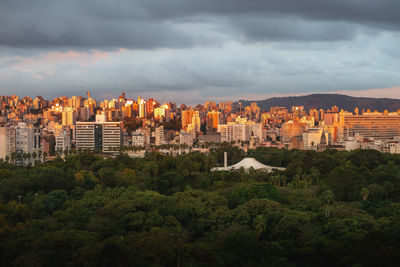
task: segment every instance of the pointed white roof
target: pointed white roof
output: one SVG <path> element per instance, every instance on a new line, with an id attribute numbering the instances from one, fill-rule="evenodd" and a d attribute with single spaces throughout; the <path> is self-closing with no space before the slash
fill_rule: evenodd
<path id="1" fill-rule="evenodd" d="M 246 169 L 246 170 L 251 168 L 258 169 L 268 169 L 266 170 L 271 171 L 274 169 L 281 170 L 285 170 L 285 168 L 279 167 L 274 167 L 262 164 L 255 159 L 253 158 L 244 158 L 243 160 L 233 165 L 226 167 L 217 167 L 212 169 L 212 171 L 216 171 L 233 170 L 242 168 Z"/>

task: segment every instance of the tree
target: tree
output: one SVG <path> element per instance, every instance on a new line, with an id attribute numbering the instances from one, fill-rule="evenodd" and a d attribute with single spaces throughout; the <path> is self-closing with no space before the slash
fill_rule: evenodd
<path id="1" fill-rule="evenodd" d="M 343 165 L 337 167 L 329 173 L 328 177 L 326 180 L 328 187 L 333 191 L 335 195 L 338 200 L 349 201 L 353 201 L 359 199 L 359 195 L 361 191 L 362 187 L 366 186 L 366 178 L 361 175 L 357 167 L 348 162 Z"/>
<path id="2" fill-rule="evenodd" d="M 329 204 L 333 203 L 334 199 L 334 195 L 332 191 L 328 190 L 324 191 L 321 195 L 321 199 L 328 205 L 331 205 Z"/>
<path id="3" fill-rule="evenodd" d="M 363 201 L 364 199 L 364 201 L 367 200 L 369 194 L 369 190 L 367 188 L 363 187 L 360 193 L 360 195 Z"/>
<path id="4" fill-rule="evenodd" d="M 262 215 L 258 215 L 254 218 L 253 222 L 253 226 L 256 232 L 258 240 L 259 239 L 260 239 L 261 234 L 265 231 L 266 226 L 266 222 L 264 216 Z"/>
<path id="5" fill-rule="evenodd" d="M 318 182 L 320 174 L 319 170 L 317 168 L 313 166 L 310 170 L 310 174 L 312 178 L 314 184 L 318 184 Z"/>
<path id="6" fill-rule="evenodd" d="M 95 177 L 92 171 L 86 170 L 81 170 L 75 174 L 75 183 L 79 186 L 83 187 L 87 189 L 93 188 L 99 181 L 98 178 Z"/>

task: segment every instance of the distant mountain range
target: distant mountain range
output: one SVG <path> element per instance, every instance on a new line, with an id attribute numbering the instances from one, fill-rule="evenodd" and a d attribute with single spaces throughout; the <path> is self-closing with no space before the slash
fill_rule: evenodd
<path id="1" fill-rule="evenodd" d="M 290 108 L 292 106 L 304 106 L 307 111 L 311 108 L 321 109 L 331 109 L 332 106 L 337 105 L 340 111 L 342 109 L 349 111 L 353 111 L 357 106 L 360 111 L 364 109 L 383 111 L 387 109 L 389 111 L 396 111 L 400 109 L 400 99 L 379 98 L 354 97 L 338 94 L 312 94 L 310 95 L 302 96 L 280 97 L 275 97 L 263 100 L 253 101 L 241 100 L 235 103 L 241 102 L 245 106 L 253 102 L 257 102 L 258 106 L 263 110 L 268 110 L 272 107 L 277 106 Z"/>

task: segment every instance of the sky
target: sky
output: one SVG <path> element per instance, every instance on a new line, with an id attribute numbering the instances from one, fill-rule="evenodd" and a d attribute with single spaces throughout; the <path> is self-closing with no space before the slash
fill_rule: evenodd
<path id="1" fill-rule="evenodd" d="M 160 100 L 181 103 L 199 103 L 210 100 L 263 99 L 272 96 L 301 95 L 312 93 L 345 93 L 349 95 L 400 98 L 400 15 L 400 1 L 396 0 L 230 0 L 64 0 L 0 0 L 0 95 L 13 94 L 34 96 L 39 95 L 49 98 L 60 96 L 84 95 L 89 90 L 98 99 L 116 97 L 123 91 L 130 97 L 153 97 Z"/>

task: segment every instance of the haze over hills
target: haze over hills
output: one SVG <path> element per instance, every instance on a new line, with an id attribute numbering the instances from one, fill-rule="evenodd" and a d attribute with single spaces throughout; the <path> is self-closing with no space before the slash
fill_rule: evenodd
<path id="1" fill-rule="evenodd" d="M 310 94 L 312 95 L 284 97 L 275 97 L 263 100 L 255 101 L 239 100 L 244 106 L 248 105 L 252 102 L 257 102 L 258 106 L 263 110 L 268 110 L 272 107 L 277 106 L 287 107 L 296 106 L 304 106 L 306 110 L 312 108 L 321 109 L 329 109 L 336 104 L 341 109 L 352 111 L 357 107 L 361 110 L 364 109 L 383 111 L 387 109 L 389 111 L 396 111 L 400 109 L 400 99 L 382 98 L 377 98 L 355 97 L 338 94 Z"/>

